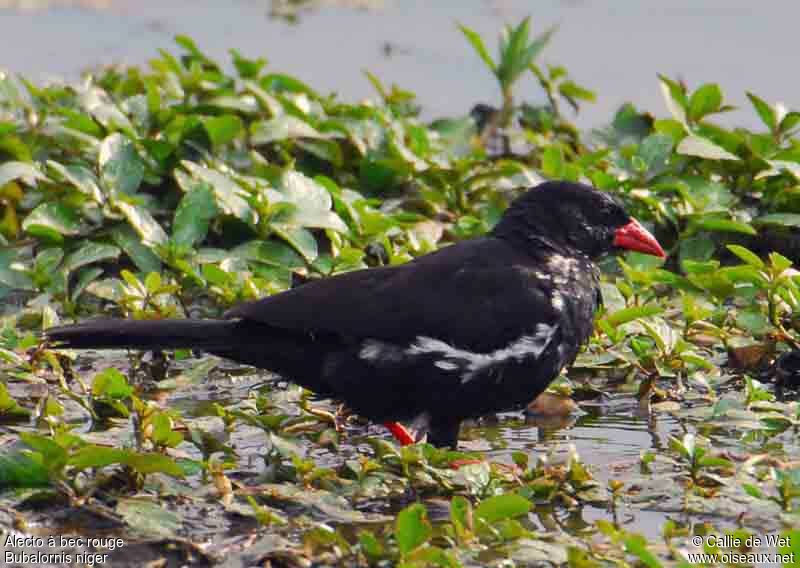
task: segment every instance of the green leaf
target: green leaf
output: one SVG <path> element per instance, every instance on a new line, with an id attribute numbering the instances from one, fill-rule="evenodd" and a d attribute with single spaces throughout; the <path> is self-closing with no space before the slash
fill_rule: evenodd
<path id="1" fill-rule="evenodd" d="M 84 108 L 101 124 L 109 131 L 120 130 L 130 135 L 134 135 L 134 128 L 127 116 L 117 107 L 106 92 L 99 88 L 89 88 L 82 95 L 80 101 Z"/>
<path id="2" fill-rule="evenodd" d="M 559 145 L 548 145 L 542 155 L 542 173 L 546 176 L 553 179 L 562 178 L 564 175 L 565 166 L 563 152 Z"/>
<path id="3" fill-rule="evenodd" d="M 326 189 L 320 184 L 300 172 L 289 170 L 284 173 L 277 188 L 285 200 L 295 206 L 273 223 L 290 227 L 302 227 L 328 229 L 344 233 L 348 232 L 348 227 L 332 209 L 332 198 Z"/>
<path id="4" fill-rule="evenodd" d="M 0 165 L 0 188 L 10 182 L 17 180 L 22 180 L 26 185 L 33 186 L 37 180 L 47 180 L 48 178 L 33 165 L 28 163 L 15 161 L 8 161 Z"/>
<path id="5" fill-rule="evenodd" d="M 14 249 L 8 249 L 4 250 L 0 249 L 0 284 L 12 289 L 25 290 L 34 290 L 36 287 L 32 280 L 30 275 L 24 271 L 17 268 L 17 251 Z"/>
<path id="6" fill-rule="evenodd" d="M 63 203 L 57 202 L 47 202 L 38 206 L 27 216 L 22 225 L 23 229 L 31 235 L 60 242 L 63 236 L 74 236 L 80 233 L 81 225 L 78 213 L 75 209 Z"/>
<path id="7" fill-rule="evenodd" d="M 267 60 L 263 58 L 252 59 L 244 58 L 237 49 L 230 49 L 229 51 L 232 57 L 234 65 L 240 77 L 244 79 L 253 79 L 257 78 L 262 68 L 267 64 Z"/>
<path id="8" fill-rule="evenodd" d="M 116 260 L 119 256 L 121 251 L 118 247 L 108 244 L 85 241 L 79 248 L 68 255 L 64 261 L 63 268 L 68 273 L 87 265 L 106 260 Z"/>
<path id="9" fill-rule="evenodd" d="M 722 104 L 722 92 L 720 88 L 717 84 L 705 84 L 698 88 L 692 95 L 689 101 L 689 114 L 692 120 L 698 121 L 705 116 L 717 112 Z"/>
<path id="10" fill-rule="evenodd" d="M 231 251 L 232 256 L 246 260 L 258 262 L 277 267 L 291 269 L 296 269 L 305 268 L 306 264 L 301 256 L 290 247 L 283 243 L 275 240 L 257 241 L 253 240 L 238 246 Z"/>
<path id="11" fill-rule="evenodd" d="M 419 547 L 428 542 L 432 535 L 432 528 L 430 523 L 427 518 L 427 512 L 425 506 L 421 504 L 414 504 L 404 509 L 397 515 L 397 519 L 395 525 L 395 537 L 400 551 L 403 556 L 407 555 Z"/>
<path id="12" fill-rule="evenodd" d="M 747 96 L 763 123 L 766 125 L 770 132 L 776 132 L 778 127 L 777 118 L 774 108 L 762 99 L 748 91 Z"/>
<path id="13" fill-rule="evenodd" d="M 782 118 L 779 127 L 779 131 L 784 134 L 788 133 L 796 126 L 800 123 L 800 112 L 790 111 Z"/>
<path id="14" fill-rule="evenodd" d="M 647 541 L 643 536 L 636 534 L 626 537 L 624 542 L 626 552 L 638 558 L 641 563 L 648 568 L 662 568 L 662 565 L 654 554 L 647 549 Z"/>
<path id="15" fill-rule="evenodd" d="M 69 464 L 79 470 L 90 468 L 101 468 L 110 465 L 124 463 L 126 457 L 130 451 L 108 447 L 95 445 L 89 445 L 77 450 L 69 459 Z"/>
<path id="16" fill-rule="evenodd" d="M 245 198 L 246 191 L 229 177 L 218 171 L 184 160 L 181 165 L 197 180 L 203 181 L 209 184 L 213 191 L 219 207 L 225 214 L 232 215 L 250 225 L 254 225 L 256 221 L 256 215 Z"/>
<path id="17" fill-rule="evenodd" d="M 743 246 L 730 244 L 726 246 L 730 251 L 745 263 L 758 269 L 764 269 L 766 264 L 754 253 Z"/>
<path id="18" fill-rule="evenodd" d="M 800 214 L 792 213 L 773 213 L 753 219 L 752 223 L 758 226 L 769 225 L 788 227 L 800 227 Z"/>
<path id="19" fill-rule="evenodd" d="M 675 119 L 686 126 L 687 120 L 687 113 L 689 109 L 689 103 L 684 90 L 679 84 L 662 75 L 658 75 L 661 83 L 662 92 L 668 109 Z"/>
<path id="20" fill-rule="evenodd" d="M 663 308 L 655 305 L 647 305 L 643 306 L 635 306 L 622 309 L 609 315 L 604 318 L 607 323 L 613 327 L 617 327 L 621 325 L 635 320 L 640 318 L 647 317 L 659 314 L 663 312 Z"/>
<path id="21" fill-rule="evenodd" d="M 737 161 L 741 159 L 706 138 L 695 135 L 690 135 L 683 138 L 676 149 L 677 154 L 688 155 L 713 160 L 726 160 Z"/>
<path id="22" fill-rule="evenodd" d="M 48 167 L 57 172 L 67 181 L 73 185 L 76 189 L 96 202 L 101 204 L 104 200 L 104 197 L 98 185 L 98 181 L 94 174 L 88 169 L 79 165 L 63 165 L 51 160 L 47 162 Z"/>
<path id="23" fill-rule="evenodd" d="M 100 147 L 98 162 L 101 174 L 101 180 L 108 191 L 132 194 L 136 192 L 142 182 L 144 174 L 144 165 L 130 139 L 119 133 L 114 133 L 104 139 Z"/>
<path id="24" fill-rule="evenodd" d="M 50 484 L 50 479 L 48 470 L 42 463 L 23 453 L 12 453 L 4 455 L 0 454 L 0 487 L 7 488 L 30 488 L 45 487 Z"/>
<path id="25" fill-rule="evenodd" d="M 322 134 L 309 124 L 297 117 L 290 115 L 283 115 L 269 120 L 256 122 L 251 125 L 250 130 L 250 139 L 252 144 L 257 146 L 288 139 L 309 138 L 313 139 L 326 138 L 326 136 Z"/>
<path id="26" fill-rule="evenodd" d="M 118 224 L 111 229 L 111 236 L 114 241 L 131 259 L 139 270 L 145 273 L 158 272 L 161 270 L 161 262 L 158 256 L 149 248 L 143 244 L 140 237 L 131 226 L 124 224 Z"/>
<path id="27" fill-rule="evenodd" d="M 146 246 L 162 245 L 166 243 L 168 238 L 164 230 L 161 226 L 144 207 L 130 204 L 125 202 L 119 202 L 115 205 L 127 219 L 131 226 L 139 235 Z"/>
<path id="28" fill-rule="evenodd" d="M 497 73 L 497 66 L 490 56 L 486 47 L 482 39 L 479 34 L 470 28 L 459 23 L 459 28 L 480 58 L 493 73 Z"/>
<path id="29" fill-rule="evenodd" d="M 570 80 L 559 83 L 558 90 L 561 95 L 569 99 L 584 100 L 582 101 L 595 102 L 596 100 L 596 93 L 577 84 Z"/>
<path id="30" fill-rule="evenodd" d="M 531 508 L 531 504 L 529 500 L 519 495 L 513 494 L 505 494 L 491 497 L 480 502 L 474 511 L 474 516 L 476 520 L 480 520 L 490 526 L 495 523 L 504 520 L 527 514 Z"/>
<path id="31" fill-rule="evenodd" d="M 0 383 L 0 417 L 7 418 L 26 418 L 30 415 L 30 411 L 21 406 L 10 394 L 5 384 Z M 15 364 L 19 358 L 14 352 L 0 349 L 0 359 L 4 359 L 8 362 Z"/>
<path id="32" fill-rule="evenodd" d="M 705 217 L 692 221 L 692 227 L 695 229 L 705 230 L 715 232 L 731 232 L 752 235 L 756 235 L 757 231 L 750 224 L 742 222 L 725 219 L 719 219 L 711 217 Z"/>
<path id="33" fill-rule="evenodd" d="M 641 143 L 638 152 L 638 156 L 643 160 L 647 172 L 651 172 L 656 173 L 664 168 L 672 152 L 674 143 L 671 137 L 663 134 L 651 134 L 644 139 Z"/>
<path id="34" fill-rule="evenodd" d="M 318 247 L 317 242 L 313 234 L 306 229 L 298 227 L 286 227 L 274 226 L 275 233 L 292 246 L 295 250 L 301 254 L 308 263 L 313 263 L 318 255 Z"/>
<path id="35" fill-rule="evenodd" d="M 51 472 L 60 473 L 67 461 L 67 451 L 58 444 L 51 438 L 28 432 L 20 432 L 19 435 L 21 441 L 43 457 L 43 465 Z"/>
<path id="36" fill-rule="evenodd" d="M 222 115 L 224 116 L 205 117 L 201 120 L 214 149 L 218 149 L 232 141 L 242 133 L 244 129 L 244 125 L 242 121 L 238 116 L 232 115 Z"/>
<path id="37" fill-rule="evenodd" d="M 210 222 L 218 213 L 214 194 L 209 185 L 205 183 L 199 183 L 184 195 L 175 211 L 171 239 L 174 244 L 188 247 L 192 247 L 203 241 L 207 234 Z"/>
<path id="38" fill-rule="evenodd" d="M 129 384 L 127 378 L 119 371 L 113 367 L 109 367 L 95 376 L 92 385 L 92 396 L 103 396 L 112 399 L 123 400 L 128 398 L 132 395 L 134 391 L 133 387 Z"/>
<path id="39" fill-rule="evenodd" d="M 778 546 L 778 552 L 785 557 L 790 559 L 790 563 L 783 563 L 783 568 L 797 568 L 800 564 L 800 529 L 795 528 L 784 531 L 781 535 L 785 541 Z"/>

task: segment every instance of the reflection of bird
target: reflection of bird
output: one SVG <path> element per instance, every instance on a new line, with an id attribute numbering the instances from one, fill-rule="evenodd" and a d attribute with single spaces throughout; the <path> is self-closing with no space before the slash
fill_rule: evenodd
<path id="1" fill-rule="evenodd" d="M 510 206 L 492 232 L 486 237 L 461 242 L 401 265 L 356 271 L 313 282 L 267 298 L 235 307 L 221 320 L 94 321 L 46 330 L 49 339 L 66 348 L 130 347 L 144 349 L 197 348 L 247 364 L 268 369 L 318 393 L 340 399 L 358 413 L 375 421 L 407 421 L 428 434 L 430 443 L 455 446 L 462 419 L 523 406 L 542 392 L 565 365 L 571 364 L 592 330 L 593 314 L 599 303 L 598 270 L 592 260 L 617 247 L 663 256 L 659 243 L 611 197 L 585 185 L 550 181 L 526 192 Z"/>
<path id="2" fill-rule="evenodd" d="M 793 389 L 800 387 L 800 350 L 795 350 L 784 353 L 776 359 L 771 370 L 775 377 L 777 384 L 781 387 L 787 387 Z"/>

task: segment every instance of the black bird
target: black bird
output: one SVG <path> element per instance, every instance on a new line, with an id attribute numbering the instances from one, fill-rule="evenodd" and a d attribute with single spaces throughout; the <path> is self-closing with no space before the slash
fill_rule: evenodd
<path id="1" fill-rule="evenodd" d="M 569 366 L 592 331 L 594 313 L 600 304 L 599 271 L 593 260 L 618 247 L 664 257 L 662 247 L 614 198 L 589 186 L 567 182 L 547 182 L 529 190 L 514 201 L 488 236 L 460 242 L 401 265 L 359 270 L 312 282 L 282 293 L 232 308 L 222 320 L 98 320 L 46 330 L 46 336 L 59 346 L 70 348 L 196 348 L 279 374 L 315 392 L 341 400 L 358 413 L 374 421 L 386 422 L 396 436 L 402 428 L 388 421 L 409 422 L 437 446 L 456 446 L 461 420 L 520 407 L 537 397 L 565 366 Z"/>

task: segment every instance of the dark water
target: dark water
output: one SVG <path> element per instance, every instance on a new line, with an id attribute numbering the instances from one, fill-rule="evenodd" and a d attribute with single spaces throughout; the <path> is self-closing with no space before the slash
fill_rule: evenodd
<path id="1" fill-rule="evenodd" d="M 99 2 L 59 0 L 53 8 L 22 12 L 12 7 L 37 2 L 18 0 L 0 0 L 0 67 L 37 79 L 56 77 L 76 78 L 89 65 L 146 62 L 160 48 L 170 48 L 175 34 L 188 34 L 212 56 L 226 60 L 228 48 L 236 48 L 246 55 L 268 57 L 272 68 L 295 74 L 321 91 L 336 91 L 349 100 L 373 95 L 362 70 L 369 69 L 388 83 L 393 82 L 418 94 L 427 116 L 463 113 L 478 101 L 498 101 L 497 87 L 455 26 L 459 21 L 481 32 L 495 46 L 497 33 L 505 21 L 515 22 L 529 14 L 537 33 L 555 24 L 561 27 L 541 60 L 565 65 L 578 82 L 598 91 L 598 104 L 590 105 L 579 121 L 584 127 L 605 124 L 619 104 L 629 100 L 655 113 L 666 115 L 655 73 L 682 78 L 694 87 L 701 82 L 719 82 L 731 102 L 747 110 L 729 114 L 727 122 L 754 125 L 757 120 L 744 95 L 750 89 L 769 101 L 800 107 L 800 95 L 795 74 L 795 24 L 800 18 L 800 4 L 791 0 L 772 1 L 767 8 L 742 0 L 713 3 L 682 0 L 660 3 L 625 0 L 373 0 L 374 10 L 331 6 L 337 2 L 316 2 L 327 7 L 301 12 L 297 26 L 268 16 L 273 4 L 267 0 L 107 0 Z M 520 84 L 519 97 L 536 101 L 541 95 L 532 80 Z M 364 1 L 339 0 L 338 5 L 368 4 Z M 93 4 L 108 4 L 106 8 L 80 7 Z"/>

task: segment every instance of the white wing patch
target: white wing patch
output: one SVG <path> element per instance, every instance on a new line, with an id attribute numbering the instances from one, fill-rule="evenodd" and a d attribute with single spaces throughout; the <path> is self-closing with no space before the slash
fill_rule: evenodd
<path id="1" fill-rule="evenodd" d="M 441 369 L 451 371 L 462 369 L 462 384 L 472 380 L 479 372 L 492 366 L 511 361 L 521 362 L 526 359 L 539 357 L 549 345 L 555 334 L 556 327 L 541 323 L 536 326 L 535 334 L 529 335 L 524 335 L 504 347 L 488 353 L 479 353 L 457 348 L 441 340 L 422 336 L 418 337 L 415 343 L 405 350 L 406 355 L 417 356 L 435 354 L 441 354 L 442 358 L 437 360 L 434 365 Z"/>

